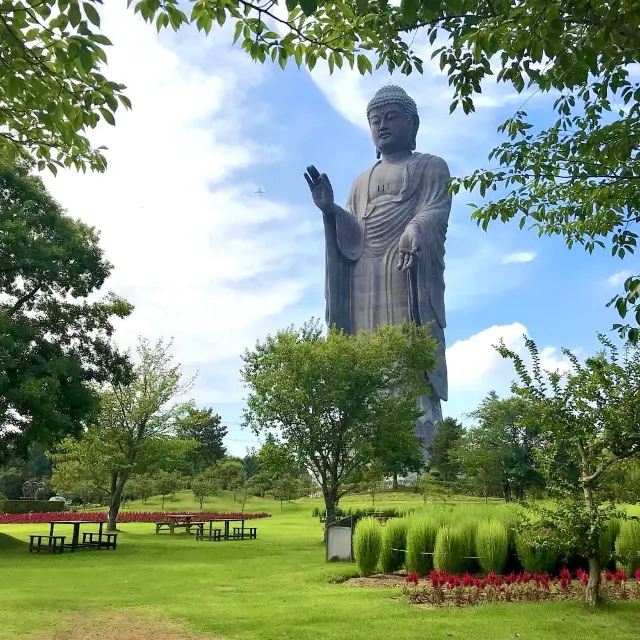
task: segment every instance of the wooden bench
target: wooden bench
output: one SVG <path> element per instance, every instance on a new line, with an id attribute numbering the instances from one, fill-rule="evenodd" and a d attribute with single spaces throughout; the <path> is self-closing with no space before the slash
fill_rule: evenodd
<path id="1" fill-rule="evenodd" d="M 64 549 L 65 536 L 34 535 L 30 535 L 29 552 L 33 552 L 34 551 L 39 552 L 43 549 L 49 550 L 53 553 L 62 553 Z M 46 540 L 46 544 L 42 543 Z"/>
<path id="2" fill-rule="evenodd" d="M 190 533 L 191 527 L 195 527 L 200 529 L 204 526 L 205 522 L 178 523 L 172 523 L 162 521 L 164 522 L 155 522 L 156 530 L 156 535 L 166 528 L 169 531 L 174 531 L 179 528 L 183 528 Z"/>
<path id="3" fill-rule="evenodd" d="M 100 549 L 110 549 L 114 550 L 116 549 L 118 533 L 103 533 L 85 532 L 83 535 L 83 545 Z"/>
<path id="4" fill-rule="evenodd" d="M 245 527 L 244 529 L 241 527 L 233 527 L 233 538 L 240 539 L 257 539 L 257 528 L 253 527 Z"/>
<path id="5" fill-rule="evenodd" d="M 202 526 L 196 534 L 196 540 L 222 541 L 222 529 L 217 528 L 208 530 L 205 532 Z"/>

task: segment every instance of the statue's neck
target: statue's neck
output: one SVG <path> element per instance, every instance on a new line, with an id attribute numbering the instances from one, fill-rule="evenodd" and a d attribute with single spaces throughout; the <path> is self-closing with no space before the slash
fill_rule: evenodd
<path id="1" fill-rule="evenodd" d="M 393 153 L 381 155 L 381 161 L 384 163 L 397 163 L 407 159 L 414 153 L 410 150 L 404 150 Z"/>

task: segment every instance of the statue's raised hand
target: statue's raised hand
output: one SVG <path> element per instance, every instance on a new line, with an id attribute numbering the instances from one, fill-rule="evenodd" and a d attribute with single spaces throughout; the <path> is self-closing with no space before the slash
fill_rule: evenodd
<path id="1" fill-rule="evenodd" d="M 399 246 L 399 260 L 396 269 L 405 271 L 411 268 L 417 263 L 421 249 L 421 239 L 418 230 L 413 226 L 408 226 L 405 230 L 400 239 Z"/>
<path id="2" fill-rule="evenodd" d="M 304 176 L 311 191 L 314 203 L 322 212 L 329 212 L 335 203 L 333 190 L 330 182 L 326 174 L 320 174 L 314 165 L 307 167 L 307 171 Z"/>

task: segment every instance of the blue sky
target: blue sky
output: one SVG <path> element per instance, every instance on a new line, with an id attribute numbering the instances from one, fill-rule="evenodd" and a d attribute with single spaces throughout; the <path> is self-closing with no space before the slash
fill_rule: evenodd
<path id="1" fill-rule="evenodd" d="M 313 205 L 302 173 L 311 162 L 330 176 L 338 202 L 344 202 L 352 180 L 376 160 L 366 127 L 365 104 L 378 87 L 390 80 L 388 72 L 364 78 L 347 71 L 331 76 L 320 65 L 314 72 L 252 63 L 241 50 L 231 47 L 230 29 L 214 30 L 209 39 L 192 32 L 160 35 L 124 9 L 124 2 L 112 2 L 104 11 L 103 28 L 115 45 L 109 53 L 109 77 L 127 84 L 134 111 L 118 116 L 116 128 L 100 127 L 91 136 L 108 147 L 109 168 L 104 175 L 78 175 L 70 172 L 46 179 L 51 190 L 70 213 L 96 226 L 102 233 L 102 243 L 116 270 L 105 288 L 123 294 L 137 307 L 133 315 L 118 327 L 117 340 L 124 346 L 133 346 L 138 336 L 173 338 L 175 356 L 187 372 L 198 372 L 192 396 L 221 414 L 229 429 L 228 447 L 239 456 L 257 439 L 239 427 L 244 393 L 239 380 L 240 353 L 270 332 L 324 313 L 324 241 L 320 215 Z M 596 330 L 607 331 L 617 316 L 604 306 L 627 271 L 637 270 L 637 259 L 612 259 L 603 251 L 590 256 L 579 248 L 569 251 L 558 237 L 538 239 L 536 234 L 495 222 L 485 234 L 471 221 L 467 203 L 480 199 L 464 192 L 454 199 L 447 245 L 447 339 L 451 400 L 442 407 L 445 414 L 460 417 L 472 410 L 491 388 L 507 394 L 512 371 L 490 348 L 500 337 L 520 351 L 525 331 L 538 342 L 548 367 L 565 366 L 558 347 L 565 346 L 585 354 L 596 349 Z M 421 119 L 418 150 L 443 156 L 457 177 L 487 164 L 487 153 L 501 140 L 496 127 L 525 101 L 505 87 L 487 84 L 475 115 L 448 114 L 451 95 L 447 81 L 429 64 L 423 77 L 392 77 L 417 101 Z M 551 98 L 533 97 L 526 108 L 540 120 L 550 108 Z M 262 199 L 253 193 L 260 186 L 266 193 Z"/>

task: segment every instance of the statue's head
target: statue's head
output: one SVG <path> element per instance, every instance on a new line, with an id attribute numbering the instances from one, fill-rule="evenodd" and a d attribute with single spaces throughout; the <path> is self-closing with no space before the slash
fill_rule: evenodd
<path id="1" fill-rule="evenodd" d="M 382 152 L 386 155 L 406 150 L 413 151 L 416 147 L 416 141 L 419 125 L 419 119 L 415 102 L 402 88 L 394 85 L 386 85 L 377 91 L 367 107 L 367 116 L 373 141 L 379 158 Z"/>

